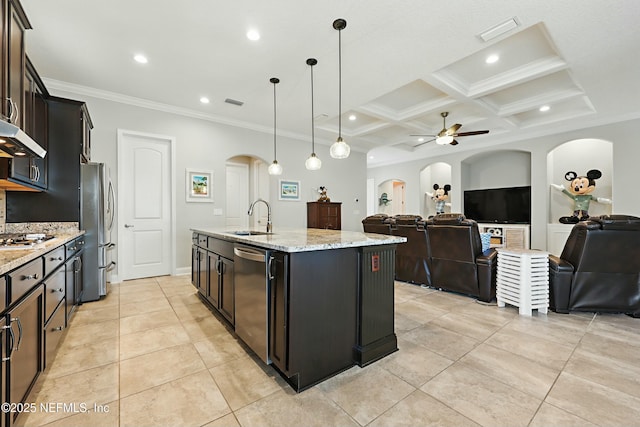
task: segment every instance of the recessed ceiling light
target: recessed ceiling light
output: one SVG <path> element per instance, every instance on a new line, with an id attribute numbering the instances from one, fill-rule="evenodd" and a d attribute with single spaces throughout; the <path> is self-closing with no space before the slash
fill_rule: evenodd
<path id="1" fill-rule="evenodd" d="M 201 103 L 205 104 L 209 104 L 210 102 L 209 98 L 205 97 L 201 97 L 200 100 Z"/>
<path id="2" fill-rule="evenodd" d="M 540 112 L 546 112 L 550 110 L 550 106 L 546 105 L 542 106 L 539 109 Z"/>
<path id="3" fill-rule="evenodd" d="M 419 143 L 420 142 L 423 142 L 424 140 L 424 138 L 420 137 L 422 138 L 418 138 Z"/>
<path id="4" fill-rule="evenodd" d="M 139 63 L 144 64 L 148 63 L 148 61 L 147 57 L 141 54 L 137 54 L 134 56 L 134 60 Z"/>
<path id="5" fill-rule="evenodd" d="M 355 115 L 351 114 L 349 117 L 350 122 L 351 121 L 355 121 L 357 117 Z"/>
<path id="6" fill-rule="evenodd" d="M 371 156 L 370 154 L 369 159 L 374 159 L 375 158 L 372 154 Z"/>
<path id="7" fill-rule="evenodd" d="M 258 31 L 254 29 L 250 29 L 246 34 L 247 38 L 252 41 L 256 41 L 260 39 L 260 35 Z"/>
<path id="8" fill-rule="evenodd" d="M 485 61 L 488 64 L 492 64 L 498 61 L 499 59 L 499 55 L 495 54 L 492 54 L 488 56 Z"/>

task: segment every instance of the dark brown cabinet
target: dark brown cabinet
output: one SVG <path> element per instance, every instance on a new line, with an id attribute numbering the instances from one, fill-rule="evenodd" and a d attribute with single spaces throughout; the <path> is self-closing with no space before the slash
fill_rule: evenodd
<path id="1" fill-rule="evenodd" d="M 47 191 L 38 192 L 8 191 L 6 196 L 7 212 L 7 222 L 78 222 L 80 214 L 80 165 L 82 154 L 83 135 L 88 132 L 86 124 L 90 122 L 85 102 L 49 96 L 47 100 L 47 112 L 48 116 L 47 127 L 48 138 L 47 169 Z"/>
<path id="2" fill-rule="evenodd" d="M 66 324 L 68 325 L 77 307 L 81 301 L 83 289 L 82 259 L 83 253 L 84 237 L 79 237 L 65 245 L 66 249 L 67 259 L 65 263 L 66 286 L 65 291 Z"/>
<path id="3" fill-rule="evenodd" d="M 339 230 L 341 229 L 341 202 L 307 202 L 307 228 L 315 228 Z"/>
<path id="4" fill-rule="evenodd" d="M 234 286 L 234 261 L 221 256 L 219 256 L 217 268 L 219 295 L 219 304 L 218 308 L 222 315 L 226 317 L 233 325 L 235 321 L 235 309 Z"/>
<path id="5" fill-rule="evenodd" d="M 3 94 L 2 113 L 7 119 L 23 129 L 24 107 L 24 80 L 26 64 L 25 49 L 25 31 L 32 28 L 19 2 L 14 0 L 1 0 L 3 16 L 2 23 L 7 28 L 2 30 L 3 74 L 2 90 Z"/>
<path id="6" fill-rule="evenodd" d="M 47 142 L 47 105 L 46 98 L 48 94 L 45 87 L 32 64 L 27 57 L 26 64 L 25 81 L 23 130 L 42 146 L 45 150 L 48 149 Z M 11 159 L 3 159 L 3 162 L 8 162 L 8 179 L 39 189 L 47 189 L 47 157 L 43 158 L 37 157 L 15 157 Z"/>
<path id="7" fill-rule="evenodd" d="M 0 391 L 1 403 L 7 402 L 7 392 L 6 388 L 7 378 L 7 369 L 8 361 L 6 358 L 6 351 L 7 349 L 5 343 L 7 342 L 9 334 L 6 327 L 6 316 L 2 316 L 0 319 L 0 369 Z M 4 427 L 7 425 L 8 417 L 6 413 L 0 413 L 0 427 Z M 1 285 L 6 286 L 6 280 L 3 276 Z"/>
<path id="8" fill-rule="evenodd" d="M 44 319 L 44 287 L 41 283 L 33 289 L 16 304 L 7 311 L 6 316 L 8 336 L 6 353 L 8 377 L 7 387 L 8 395 L 5 400 L 15 407 L 20 403 L 26 402 L 30 391 L 43 369 L 44 335 L 43 331 Z M 8 413 L 8 426 L 13 423 L 20 412 Z"/>
<path id="9" fill-rule="evenodd" d="M 273 363 L 279 370 L 285 374 L 289 374 L 288 357 L 288 349 L 287 344 L 289 316 L 288 309 L 289 304 L 288 291 L 289 287 L 288 282 L 288 255 L 280 252 L 272 252 L 273 259 L 271 263 L 272 273 L 270 285 L 270 326 L 269 355 Z"/>
<path id="10" fill-rule="evenodd" d="M 195 233 L 193 233 L 192 242 L 192 283 L 204 299 L 230 322 L 234 325 L 235 315 L 234 273 L 233 250 L 233 244 Z"/>

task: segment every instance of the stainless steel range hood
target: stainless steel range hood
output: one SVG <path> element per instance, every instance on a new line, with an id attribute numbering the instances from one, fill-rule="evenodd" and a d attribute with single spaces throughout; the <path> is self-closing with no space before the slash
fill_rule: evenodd
<path id="1" fill-rule="evenodd" d="M 0 150 L 12 156 L 16 156 L 39 157 L 44 158 L 47 152 L 47 151 L 17 126 L 4 120 L 0 120 Z"/>

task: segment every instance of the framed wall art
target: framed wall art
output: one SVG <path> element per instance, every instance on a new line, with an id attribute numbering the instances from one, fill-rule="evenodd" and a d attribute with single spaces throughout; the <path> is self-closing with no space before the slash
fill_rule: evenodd
<path id="1" fill-rule="evenodd" d="M 213 202 L 213 171 L 206 171 L 190 169 L 186 169 L 186 202 Z"/>
<path id="2" fill-rule="evenodd" d="M 279 200 L 300 201 L 300 181 L 284 180 L 279 180 Z"/>

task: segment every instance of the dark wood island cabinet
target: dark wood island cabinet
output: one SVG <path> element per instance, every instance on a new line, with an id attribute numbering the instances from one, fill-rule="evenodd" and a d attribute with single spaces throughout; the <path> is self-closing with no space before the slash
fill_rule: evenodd
<path id="1" fill-rule="evenodd" d="M 194 233 L 193 265 L 192 280 L 203 300 L 211 306 L 211 298 L 206 298 L 201 281 L 204 269 L 201 252 L 205 240 L 210 253 L 212 247 L 252 247 L 267 253 L 263 276 L 254 278 L 265 289 L 263 305 L 267 307 L 264 322 L 264 334 L 268 335 L 268 350 L 267 363 L 272 364 L 296 391 L 304 390 L 355 365 L 365 366 L 397 350 L 397 340 L 394 331 L 393 305 L 396 244 L 406 241 L 402 237 L 377 235 L 355 232 L 313 229 L 278 231 L 272 234 L 237 235 L 232 232 L 196 229 Z M 235 297 L 236 328 L 240 321 L 238 305 L 245 301 Z M 236 278 L 243 274 L 236 260 L 235 271 Z M 208 271 L 211 278 L 212 263 L 210 259 Z M 220 302 L 216 309 L 222 312 Z"/>

